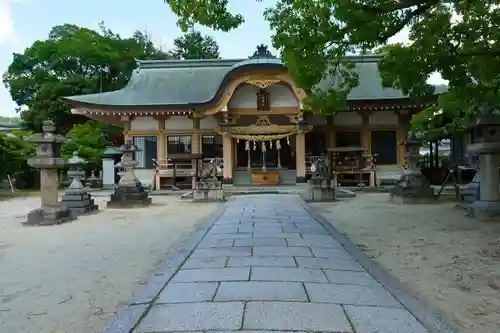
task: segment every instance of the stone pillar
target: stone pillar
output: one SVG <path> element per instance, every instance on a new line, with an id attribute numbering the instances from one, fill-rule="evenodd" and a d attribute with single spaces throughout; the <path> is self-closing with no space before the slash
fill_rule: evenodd
<path id="1" fill-rule="evenodd" d="M 55 124 L 51 121 L 43 121 L 43 133 L 38 133 L 30 136 L 27 140 L 36 144 L 37 156 L 28 160 L 29 165 L 40 170 L 40 177 L 41 207 L 37 209 L 30 211 L 27 216 L 27 221 L 22 224 L 39 226 L 44 225 L 53 225 L 71 221 L 75 219 L 68 207 L 58 202 L 58 170 L 66 165 L 66 160 L 60 157 L 60 148 L 62 144 L 66 139 L 61 135 L 55 134 Z"/>
<path id="2" fill-rule="evenodd" d="M 102 163 L 102 187 L 105 189 L 113 189 L 115 186 L 115 164 L 114 160 L 112 156 L 103 156 Z"/>
<path id="3" fill-rule="evenodd" d="M 485 108 L 481 113 L 472 128 L 477 139 L 476 142 L 469 145 L 467 151 L 472 154 L 478 155 L 479 165 L 478 175 L 479 181 L 479 199 L 464 207 L 468 215 L 482 219 L 488 219 L 500 215 L 500 194 L 499 185 L 500 147 L 500 116 L 495 114 L 494 109 L 490 108 Z"/>
<path id="4" fill-rule="evenodd" d="M 232 179 L 233 159 L 233 150 L 232 146 L 233 146 L 231 137 L 227 134 L 223 134 L 223 183 L 226 184 L 232 184 Z"/>
<path id="5" fill-rule="evenodd" d="M 305 136 L 304 132 L 297 132 L 295 140 L 296 172 L 296 183 L 305 183 L 306 166 L 305 159 Z"/>
<path id="6" fill-rule="evenodd" d="M 480 192 L 479 199 L 485 201 L 495 201 L 500 202 L 500 193 L 499 189 L 500 179 L 499 175 L 500 159 L 500 154 L 483 154 L 479 156 L 479 161 L 480 169 L 478 170 L 479 174 L 479 179 L 483 179 L 488 180 L 481 182 L 480 187 Z"/>

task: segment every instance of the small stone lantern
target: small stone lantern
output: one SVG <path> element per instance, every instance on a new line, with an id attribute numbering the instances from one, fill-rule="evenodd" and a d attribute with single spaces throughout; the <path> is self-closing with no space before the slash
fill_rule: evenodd
<path id="1" fill-rule="evenodd" d="M 475 124 L 471 126 L 471 130 L 474 131 L 476 141 L 468 146 L 468 152 L 474 154 L 478 155 L 479 165 L 479 200 L 475 201 L 466 207 L 466 211 L 469 216 L 487 219 L 491 217 L 500 215 L 500 194 L 499 187 L 500 179 L 499 175 L 500 157 L 500 116 L 496 114 L 494 108 L 486 108 L 479 116 Z"/>
<path id="2" fill-rule="evenodd" d="M 69 208 L 74 215 L 83 215 L 98 212 L 98 207 L 85 189 L 82 183 L 85 173 L 82 169 L 86 162 L 83 158 L 79 157 L 77 152 L 74 152 L 72 158 L 68 159 L 69 170 L 67 174 L 71 181 L 70 185 L 63 196 L 61 201 Z"/>
<path id="3" fill-rule="evenodd" d="M 60 157 L 60 147 L 67 139 L 63 136 L 55 133 L 55 126 L 52 121 L 48 120 L 43 122 L 42 133 L 37 133 L 30 136 L 27 140 L 36 144 L 36 157 L 29 159 L 28 163 L 31 167 L 39 169 L 40 175 L 41 208 L 30 211 L 27 216 L 27 221 L 23 224 L 36 226 L 47 225 L 53 225 L 71 221 L 75 219 L 67 206 L 59 203 L 58 198 L 58 189 L 59 185 L 58 170 L 64 167 L 66 163 L 65 159 Z"/>
<path id="4" fill-rule="evenodd" d="M 124 169 L 122 176 L 110 199 L 106 205 L 110 208 L 132 208 L 148 206 L 151 204 L 151 198 L 148 197 L 148 193 L 142 185 L 135 175 L 134 170 L 136 163 L 134 159 L 134 153 L 139 150 L 134 144 L 132 140 L 128 140 L 119 148 L 122 153 L 121 164 Z"/>
<path id="5" fill-rule="evenodd" d="M 404 143 L 405 151 L 405 156 L 407 163 L 407 169 L 404 170 L 402 175 L 396 186 L 389 190 L 390 196 L 390 200 L 405 203 L 426 203 L 437 200 L 433 189 L 430 185 L 430 183 L 421 172 L 417 165 L 420 158 L 420 154 L 421 140 L 419 140 L 414 132 L 409 132 L 407 138 Z"/>

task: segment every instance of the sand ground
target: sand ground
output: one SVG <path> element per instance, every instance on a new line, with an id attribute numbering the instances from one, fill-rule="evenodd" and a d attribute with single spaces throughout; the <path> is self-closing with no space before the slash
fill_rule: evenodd
<path id="1" fill-rule="evenodd" d="M 154 197 L 152 207 L 143 209 L 123 210 L 106 210 L 105 205 L 106 197 L 95 197 L 102 211 L 96 215 L 81 217 L 75 222 L 57 226 L 37 227 L 25 227 L 21 225 L 28 211 L 39 206 L 39 200 L 35 197 L 17 198 L 0 202 L 0 332 L 39 333 L 93 333 L 101 332 L 120 304 L 127 302 L 165 258 L 167 253 L 176 248 L 204 218 L 216 209 L 217 204 L 195 204 L 181 201 L 173 196 Z"/>
<path id="2" fill-rule="evenodd" d="M 464 333 L 487 333 L 500 332 L 500 222 L 481 222 L 465 217 L 460 209 L 456 208 L 454 203 L 445 203 L 425 205 L 397 205 L 388 202 L 388 194 L 383 193 L 358 195 L 357 199 L 332 203 L 315 203 L 311 205 L 340 231 L 345 234 L 364 251 L 401 280 L 408 289 L 432 308 L 437 309 Z"/>

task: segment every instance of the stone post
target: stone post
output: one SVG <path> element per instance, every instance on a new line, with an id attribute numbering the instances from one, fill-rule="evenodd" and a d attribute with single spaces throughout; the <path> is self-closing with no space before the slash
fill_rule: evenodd
<path id="1" fill-rule="evenodd" d="M 67 173 L 71 180 L 71 184 L 63 196 L 61 202 L 65 204 L 75 216 L 88 214 L 98 212 L 98 207 L 94 202 L 94 201 L 85 189 L 81 181 L 85 177 L 85 172 L 81 169 L 87 162 L 79 156 L 77 152 L 73 152 L 73 157 L 68 160 L 69 170 Z"/>
<path id="2" fill-rule="evenodd" d="M 500 116 L 495 114 L 493 108 L 487 108 L 481 114 L 472 128 L 476 135 L 477 141 L 468 146 L 468 152 L 474 154 L 478 154 L 479 164 L 478 176 L 479 180 L 479 199 L 465 206 L 466 211 L 469 216 L 485 219 L 500 215 L 500 192 L 499 187 L 500 179 L 499 175 L 500 157 Z"/>
<path id="3" fill-rule="evenodd" d="M 408 136 L 404 144 L 405 150 L 405 157 L 407 161 L 408 168 L 404 170 L 402 175 L 396 186 L 389 190 L 390 200 L 403 203 L 427 203 L 436 199 L 433 189 L 428 181 L 418 167 L 418 162 L 420 158 L 420 153 L 421 141 L 416 136 L 414 132 L 409 132 Z"/>
<path id="4" fill-rule="evenodd" d="M 134 159 L 134 154 L 138 148 L 134 145 L 132 140 L 128 140 L 119 150 L 122 152 L 121 165 L 124 169 L 122 176 L 119 183 L 107 204 L 108 208 L 133 208 L 149 206 L 151 203 L 151 199 L 139 180 L 135 176 L 134 170 L 136 163 Z"/>
<path id="5" fill-rule="evenodd" d="M 27 216 L 27 221 L 23 224 L 36 226 L 47 225 L 53 225 L 71 221 L 75 219 L 68 207 L 58 202 L 58 188 L 59 184 L 58 177 L 58 170 L 64 167 L 66 161 L 60 157 L 60 148 L 62 144 L 66 139 L 61 135 L 55 134 L 55 126 L 52 121 L 48 120 L 43 122 L 43 132 L 35 134 L 29 137 L 28 141 L 35 143 L 37 147 L 36 150 L 37 156 L 28 160 L 29 165 L 40 170 L 41 207 L 37 209 L 30 211 Z"/>

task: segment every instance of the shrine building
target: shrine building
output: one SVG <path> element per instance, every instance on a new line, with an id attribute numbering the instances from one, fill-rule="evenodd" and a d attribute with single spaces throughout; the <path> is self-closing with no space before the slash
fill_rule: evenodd
<path id="1" fill-rule="evenodd" d="M 243 185 L 258 184 L 291 184 L 305 182 L 312 157 L 323 155 L 327 149 L 338 147 L 361 147 L 367 156 L 376 156 L 376 167 L 391 166 L 395 167 L 404 165 L 404 148 L 400 143 L 404 140 L 412 114 L 421 110 L 426 105 L 415 105 L 398 90 L 382 87 L 377 65 L 380 58 L 374 55 L 352 56 L 346 57 L 355 63 L 360 84 L 350 92 L 346 109 L 338 112 L 333 116 L 324 116 L 303 112 L 301 104 L 307 93 L 296 86 L 282 62 L 261 45 L 249 59 L 175 60 L 138 60 L 129 82 L 123 89 L 103 93 L 65 97 L 66 101 L 73 107 L 72 113 L 85 116 L 100 121 L 121 126 L 126 139 L 133 139 L 139 150 L 136 155 L 138 177 L 151 179 L 156 188 L 166 187 L 172 174 L 169 156 L 201 153 L 205 159 L 222 158 L 222 177 L 225 184 Z M 186 165 L 177 172 L 177 177 L 189 177 L 192 165 Z M 318 88 L 326 90 L 335 83 L 335 79 L 327 79 L 319 83 Z"/>

